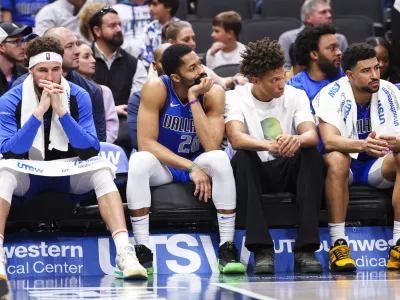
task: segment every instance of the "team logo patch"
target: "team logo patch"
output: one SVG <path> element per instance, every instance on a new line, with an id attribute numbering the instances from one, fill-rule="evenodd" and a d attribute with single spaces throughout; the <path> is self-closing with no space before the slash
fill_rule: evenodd
<path id="1" fill-rule="evenodd" d="M 50 60 L 50 53 L 46 53 L 46 60 Z"/>

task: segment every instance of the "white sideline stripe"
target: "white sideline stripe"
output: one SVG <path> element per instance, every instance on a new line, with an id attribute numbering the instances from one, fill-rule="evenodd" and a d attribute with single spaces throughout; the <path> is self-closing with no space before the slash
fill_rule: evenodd
<path id="1" fill-rule="evenodd" d="M 247 282 L 235 282 L 235 285 L 242 285 L 246 284 L 248 285 L 263 284 L 267 284 L 271 283 L 276 284 L 284 284 L 291 283 L 289 284 L 306 283 L 327 283 L 348 282 L 356 282 L 360 283 L 371 282 L 381 282 L 394 281 L 399 282 L 399 279 L 390 279 L 384 278 L 382 279 L 363 279 L 345 280 L 347 279 L 339 280 L 325 280 L 321 281 L 317 280 L 313 281 L 289 281 L 291 280 L 283 281 L 267 281 Z"/>
<path id="2" fill-rule="evenodd" d="M 29 288 L 23 288 L 26 290 L 45 290 L 60 291 L 64 291 L 64 290 L 68 291 L 75 290 L 136 290 L 161 289 L 187 289 L 184 287 L 177 287 L 179 286 L 173 287 L 134 287 L 130 286 L 132 287 L 79 287 L 49 288 L 44 287 L 42 288 L 37 287 Z"/>
<path id="3" fill-rule="evenodd" d="M 233 291 L 241 294 L 246 296 L 261 300 L 277 300 L 274 298 L 270 298 L 272 297 L 265 296 L 249 291 L 248 290 L 232 286 L 227 284 L 223 284 L 213 283 L 213 285 Z"/>

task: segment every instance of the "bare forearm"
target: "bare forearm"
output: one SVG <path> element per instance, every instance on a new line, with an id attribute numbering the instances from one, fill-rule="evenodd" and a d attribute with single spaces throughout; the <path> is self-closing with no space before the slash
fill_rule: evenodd
<path id="1" fill-rule="evenodd" d="M 314 147 L 318 146 L 318 136 L 316 132 L 314 131 L 308 131 L 306 132 L 305 132 L 299 136 L 300 140 L 301 147 L 304 148 Z"/>
<path id="2" fill-rule="evenodd" d="M 328 152 L 337 151 L 344 153 L 358 153 L 363 151 L 363 140 L 354 140 L 340 136 L 335 136 L 330 138 L 326 141 L 324 141 L 324 144 L 325 148 Z"/>
<path id="3" fill-rule="evenodd" d="M 238 133 L 236 136 L 229 140 L 234 150 L 241 150 L 260 151 L 264 151 L 268 150 L 268 147 L 269 141 L 257 139 L 245 133 Z"/>
<path id="4" fill-rule="evenodd" d="M 194 123 L 196 130 L 196 134 L 199 138 L 201 144 L 207 152 L 210 151 L 219 149 L 222 143 L 223 133 L 218 131 L 218 128 L 215 128 L 210 122 L 199 102 L 191 105 L 191 108 L 193 116 Z"/>
<path id="5" fill-rule="evenodd" d="M 182 170 L 187 170 L 193 163 L 193 162 L 174 153 L 167 148 L 156 141 L 148 141 L 150 142 L 143 143 L 143 146 L 139 141 L 139 151 L 146 151 L 151 153 L 163 164 L 167 166 Z"/>

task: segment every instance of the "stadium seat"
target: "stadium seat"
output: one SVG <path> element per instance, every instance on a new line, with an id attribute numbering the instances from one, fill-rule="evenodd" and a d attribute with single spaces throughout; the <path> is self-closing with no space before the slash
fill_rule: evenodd
<path id="1" fill-rule="evenodd" d="M 349 45 L 356 42 L 360 42 L 364 41 L 367 37 L 374 36 L 374 32 L 373 21 L 365 16 L 355 15 L 353 16 L 340 16 L 334 18 L 333 22 L 338 28 L 338 32 L 344 35 L 347 40 Z"/>
<path id="2" fill-rule="evenodd" d="M 196 52 L 201 56 L 206 53 L 213 43 L 213 39 L 211 38 L 212 30 L 212 20 L 208 19 L 209 20 L 202 20 L 196 19 L 190 21 L 191 24 L 194 32 L 196 36 Z"/>
<path id="3" fill-rule="evenodd" d="M 362 0 L 361 2 L 357 1 L 345 0 L 336 0 L 331 2 L 333 13 L 334 18 L 341 16 L 356 15 L 361 15 L 370 18 L 373 22 L 375 36 L 384 36 L 386 31 L 384 17 L 383 0 Z"/>
<path id="4" fill-rule="evenodd" d="M 293 18 L 300 21 L 300 15 L 301 7 L 305 0 L 263 0 L 261 16 L 264 18 L 275 17 L 284 17 Z"/>
<path id="5" fill-rule="evenodd" d="M 238 12 L 241 16 L 243 20 L 251 19 L 253 11 L 253 5 L 252 0 L 202 0 L 197 2 L 197 15 L 196 13 L 197 18 L 207 18 L 212 19 L 218 14 L 225 11 L 230 11 L 232 10 Z"/>
<path id="6" fill-rule="evenodd" d="M 238 73 L 238 64 L 227 64 L 229 65 L 224 65 L 217 67 L 214 69 L 215 73 L 221 77 L 231 77 Z"/>
<path id="7" fill-rule="evenodd" d="M 241 33 L 240 40 L 243 44 L 247 44 L 249 42 L 254 42 L 263 39 L 264 37 L 268 37 L 274 40 L 278 40 L 280 35 L 285 32 L 289 30 L 295 29 L 300 27 L 301 25 L 300 21 L 294 19 L 281 17 L 283 18 L 270 18 L 254 20 L 249 21 L 245 22 Z"/>

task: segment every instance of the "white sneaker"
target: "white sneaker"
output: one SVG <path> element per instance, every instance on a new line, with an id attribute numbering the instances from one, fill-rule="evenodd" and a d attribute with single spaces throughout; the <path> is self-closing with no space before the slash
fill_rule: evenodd
<path id="1" fill-rule="evenodd" d="M 147 270 L 140 264 L 138 260 L 133 246 L 129 244 L 121 247 L 117 250 L 116 265 L 114 272 L 114 276 L 119 279 L 147 279 Z"/>
<path id="2" fill-rule="evenodd" d="M 7 280 L 8 280 L 6 272 L 6 258 L 4 249 L 1 245 L 0 247 L 0 279 Z"/>

